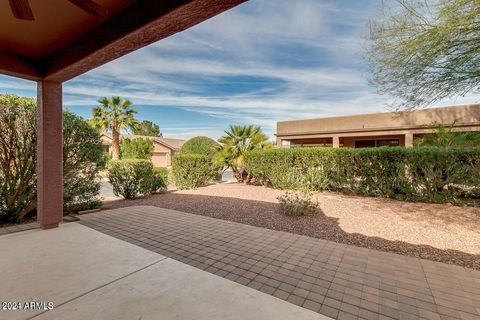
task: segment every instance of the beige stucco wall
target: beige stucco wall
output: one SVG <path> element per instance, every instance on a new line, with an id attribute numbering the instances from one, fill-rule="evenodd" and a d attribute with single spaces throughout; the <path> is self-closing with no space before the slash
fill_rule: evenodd
<path id="1" fill-rule="evenodd" d="M 162 167 L 166 167 L 171 165 L 171 149 L 157 143 L 154 143 L 154 153 L 152 157 L 152 163 L 156 166 Z"/>
<path id="2" fill-rule="evenodd" d="M 100 137 L 103 144 L 106 145 L 110 145 L 112 143 L 112 139 L 111 138 L 104 135 L 100 135 L 102 136 Z"/>
<path id="3" fill-rule="evenodd" d="M 435 125 L 441 124 L 450 125 L 455 122 L 453 130 L 462 132 L 471 131 L 480 131 L 480 104 L 426 109 L 400 113 L 393 112 L 336 117 L 277 122 L 277 147 L 288 147 L 288 141 L 294 143 L 295 139 L 333 138 L 333 146 L 337 146 L 336 142 L 342 140 L 344 147 L 353 147 L 355 139 L 379 138 L 384 137 L 399 138 L 401 146 L 412 146 L 413 135 L 435 132 Z"/>
<path id="4" fill-rule="evenodd" d="M 154 166 L 157 167 L 167 167 L 171 164 L 168 162 L 169 158 L 168 153 L 160 152 L 154 152 L 151 159 Z"/>
<path id="5" fill-rule="evenodd" d="M 334 117 L 311 119 L 303 120 L 283 121 L 277 122 L 277 135 L 289 135 L 309 133 L 326 133 L 376 130 L 382 130 L 403 129 L 417 127 L 427 126 L 435 124 L 450 124 L 457 120 L 457 125 L 470 124 L 480 125 L 480 104 L 473 104 L 471 105 L 425 109 L 408 112 L 398 113 L 392 112 Z"/>

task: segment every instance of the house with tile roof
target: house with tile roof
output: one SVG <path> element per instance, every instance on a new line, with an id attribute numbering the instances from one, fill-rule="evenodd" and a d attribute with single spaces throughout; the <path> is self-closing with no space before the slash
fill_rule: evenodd
<path id="1" fill-rule="evenodd" d="M 152 141 L 154 146 L 154 152 L 152 158 L 152 162 L 154 166 L 161 167 L 167 167 L 171 166 L 171 160 L 174 155 L 179 151 L 181 147 L 186 141 L 182 139 L 166 138 L 161 137 L 147 136 L 128 134 L 123 134 L 120 136 L 120 140 L 127 138 L 133 140 L 141 138 L 148 139 Z M 112 135 L 109 133 L 102 133 L 101 138 L 106 152 L 111 153 L 112 139 Z"/>

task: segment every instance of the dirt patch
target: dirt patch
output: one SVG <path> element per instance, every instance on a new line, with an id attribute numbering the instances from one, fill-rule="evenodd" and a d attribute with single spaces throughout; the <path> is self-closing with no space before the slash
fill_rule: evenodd
<path id="1" fill-rule="evenodd" d="M 35 216 L 31 217 L 28 217 L 23 219 L 21 222 L 17 223 L 5 222 L 6 223 L 0 222 L 0 228 L 4 228 L 14 226 L 18 226 L 20 225 L 33 223 L 37 221 L 37 217 Z"/>
<path id="2" fill-rule="evenodd" d="M 412 203 L 380 198 L 371 198 L 341 195 L 333 193 L 323 192 L 315 195 L 320 204 L 320 211 L 316 216 L 296 217 L 288 217 L 281 214 L 276 197 L 284 192 L 280 190 L 234 183 L 212 185 L 194 190 L 174 191 L 137 200 L 119 200 L 107 202 L 115 208 L 136 205 L 150 205 L 218 218 L 276 230 L 284 231 L 378 250 L 385 251 L 473 268 L 480 269 L 480 208 L 460 207 L 442 204 Z"/>

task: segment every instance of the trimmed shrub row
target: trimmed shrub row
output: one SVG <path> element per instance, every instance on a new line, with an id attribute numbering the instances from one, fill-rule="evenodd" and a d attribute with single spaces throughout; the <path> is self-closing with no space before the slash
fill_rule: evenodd
<path id="1" fill-rule="evenodd" d="M 218 167 L 214 165 L 211 158 L 207 156 L 196 154 L 176 154 L 172 160 L 172 175 L 176 186 L 180 189 L 190 189 L 199 187 L 205 185 L 215 179 L 218 173 Z"/>
<path id="2" fill-rule="evenodd" d="M 455 201 L 467 190 L 473 189 L 480 184 L 480 149 L 425 147 L 415 148 L 389 147 L 360 149 L 340 148 L 303 148 L 277 149 L 250 152 L 245 157 L 246 168 L 254 176 L 257 183 L 281 189 L 327 190 L 371 196 L 389 197 L 413 201 L 423 200 L 437 202 Z"/>

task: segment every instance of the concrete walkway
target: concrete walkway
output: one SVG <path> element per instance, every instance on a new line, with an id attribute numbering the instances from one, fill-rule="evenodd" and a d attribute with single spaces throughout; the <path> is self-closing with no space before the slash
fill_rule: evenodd
<path id="1" fill-rule="evenodd" d="M 80 223 L 110 235 L 260 291 L 321 314 L 340 319 L 480 319 L 480 272 L 455 266 L 321 240 L 217 219 L 149 206 L 138 206 L 118 209 L 82 216 Z"/>
<path id="2" fill-rule="evenodd" d="M 116 319 L 180 319 L 184 320 L 239 319 L 328 319 L 315 313 L 260 292 L 187 265 L 153 252 L 114 238 L 76 223 L 70 223 L 51 230 L 32 230 L 0 236 L 0 297 L 4 308 L 21 305 L 22 309 L 34 306 L 40 310 L 0 310 L 0 319 L 100 319 L 105 320 Z M 49 303 L 53 303 L 53 309 L 49 310 Z"/>

